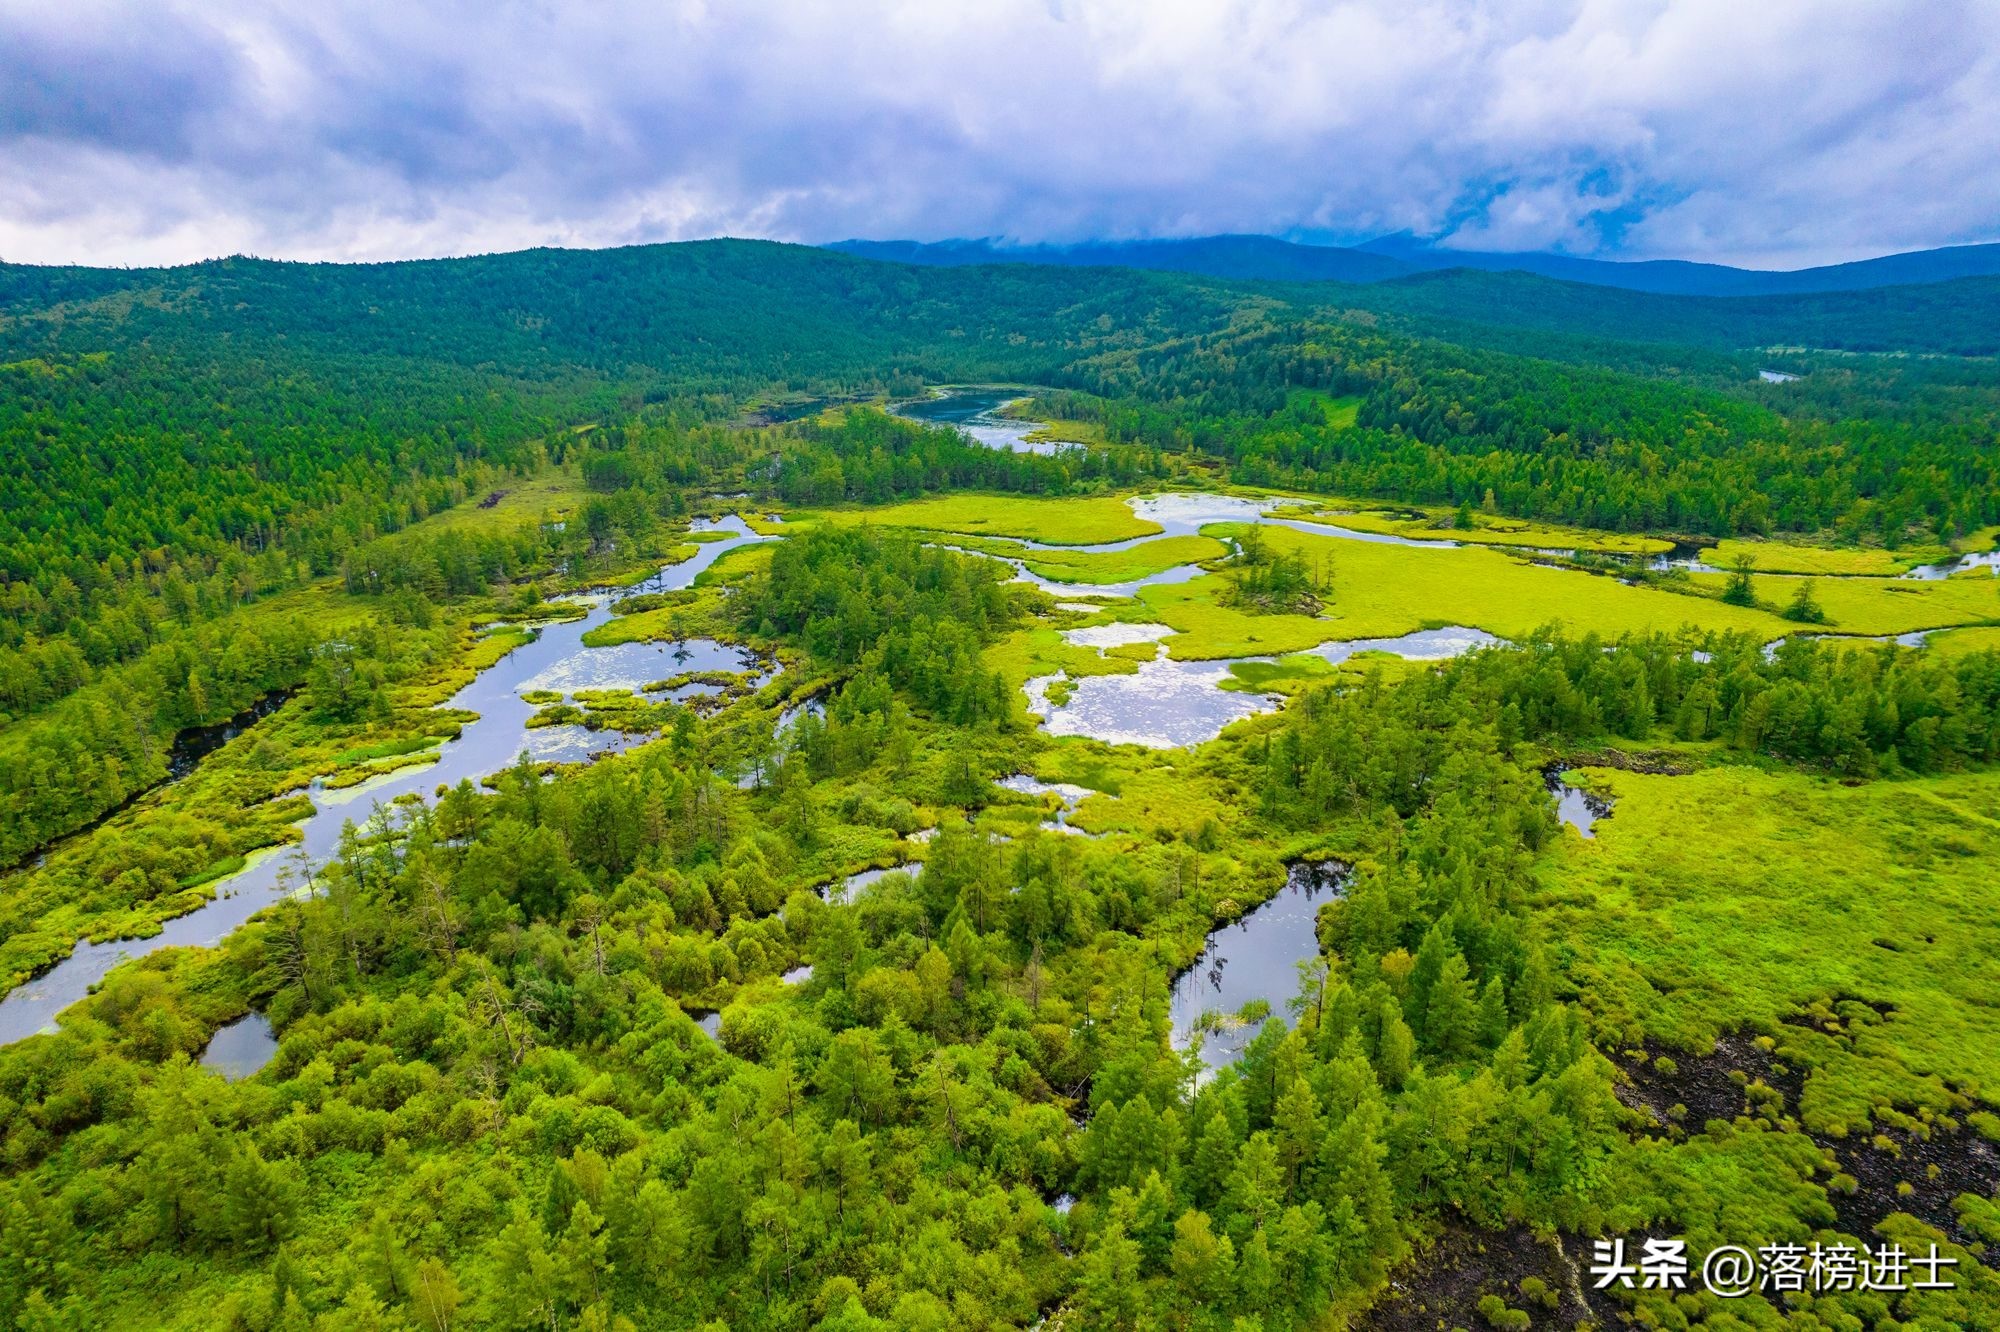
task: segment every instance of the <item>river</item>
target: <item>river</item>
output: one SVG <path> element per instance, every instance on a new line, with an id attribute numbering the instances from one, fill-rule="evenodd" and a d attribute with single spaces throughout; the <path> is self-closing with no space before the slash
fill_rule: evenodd
<path id="1" fill-rule="evenodd" d="M 440 750 L 434 764 L 402 768 L 345 790 L 308 789 L 315 810 L 298 825 L 306 856 L 317 866 L 336 852 L 341 832 L 363 798 L 386 802 L 408 794 L 428 798 L 437 786 L 482 778 L 509 766 L 525 750 L 536 761 L 579 761 L 644 742 L 649 737 L 568 726 L 529 728 L 526 724 L 538 709 L 520 697 L 528 689 L 557 684 L 588 688 L 608 680 L 647 682 L 659 656 L 673 662 L 652 644 L 600 649 L 583 646 L 583 635 L 610 619 L 611 595 L 595 594 L 575 599 L 587 612 L 579 618 L 542 625 L 536 637 L 481 673 L 445 705 L 480 714 Z M 160 933 L 148 938 L 79 943 L 70 956 L 0 999 L 0 1045 L 53 1028 L 58 1012 L 79 1000 L 120 961 L 170 946 L 213 946 L 279 897 L 281 875 L 298 853 L 289 846 L 280 853 L 253 856 L 242 871 L 215 884 L 216 895 L 197 909 L 165 922 Z M 761 539 L 736 517 L 695 527 L 724 534 L 724 539 L 700 544 L 691 559 L 666 567 L 646 586 L 659 590 L 683 589 L 726 552 Z M 599 672 L 592 661 L 601 652 L 616 668 Z"/>

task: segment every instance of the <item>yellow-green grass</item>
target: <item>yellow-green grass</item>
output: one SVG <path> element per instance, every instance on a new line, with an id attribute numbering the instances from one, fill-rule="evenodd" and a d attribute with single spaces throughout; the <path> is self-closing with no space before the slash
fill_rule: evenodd
<path id="1" fill-rule="evenodd" d="M 585 647 L 600 647 L 672 637 L 683 627 L 712 634 L 714 626 L 706 624 L 714 608 L 699 595 L 691 600 L 612 619 L 584 633 L 581 641 Z M 694 587 L 698 594 L 722 583 L 768 567 L 772 551 L 770 542 L 738 547 L 722 554 L 695 578 Z"/>
<path id="2" fill-rule="evenodd" d="M 1165 537 L 1118 551 L 1039 550 L 1026 547 L 1013 539 L 953 533 L 936 533 L 935 540 L 961 550 L 1020 559 L 1030 571 L 1055 581 L 1082 585 L 1128 582 L 1183 565 L 1217 560 L 1229 554 L 1228 547 L 1215 538 L 1196 535 Z"/>
<path id="3" fill-rule="evenodd" d="M 1140 589 L 1136 609 L 1120 612 L 1120 618 L 1166 623 L 1180 632 L 1165 642 L 1177 660 L 1298 652 L 1326 641 L 1399 636 L 1429 626 L 1466 625 L 1516 639 L 1545 624 L 1560 623 L 1573 632 L 1596 632 L 1606 637 L 1686 627 L 1742 631 L 1773 639 L 1798 628 L 1769 611 L 1729 606 L 1718 599 L 1692 597 L 1575 571 L 1528 564 L 1491 549 L 1476 547 L 1417 549 L 1323 537 L 1277 528 L 1265 530 L 1266 545 L 1277 551 L 1299 553 L 1333 569 L 1334 593 L 1322 616 L 1252 614 L 1220 603 L 1228 584 L 1222 576 Z"/>
<path id="4" fill-rule="evenodd" d="M 1953 657 L 1985 651 L 2000 651 L 2000 625 L 1954 629 L 1931 635 L 1926 639 L 1925 650 L 1948 657 Z"/>
<path id="5" fill-rule="evenodd" d="M 1405 659 L 1386 652 L 1360 652 L 1336 665 L 1322 657 L 1308 653 L 1285 656 L 1273 661 L 1245 661 L 1231 664 L 1230 679 L 1221 682 L 1220 688 L 1237 692 L 1277 694 L 1288 697 L 1310 687 L 1342 679 L 1359 682 L 1372 672 L 1381 671 L 1384 679 L 1392 681 L 1408 670 L 1425 668 L 1429 663 Z"/>
<path id="6" fill-rule="evenodd" d="M 1017 692 L 1029 678 L 1063 672 L 1073 677 L 1134 672 L 1138 664 L 1131 659 L 1103 654 L 1094 648 L 1072 645 L 1064 639 L 1060 630 L 1046 627 L 1030 627 L 1007 634 L 986 649 L 983 659 L 989 669 L 997 670 Z"/>
<path id="7" fill-rule="evenodd" d="M 662 566 L 681 563 L 697 554 L 700 546 L 692 543 L 721 539 L 723 534 L 699 533 L 690 535 L 689 540 L 669 547 L 655 557 L 644 560 L 630 569 L 593 580 L 596 585 L 609 588 L 628 587 L 643 583 L 656 575 Z"/>
<path id="8" fill-rule="evenodd" d="M 1059 582 L 1086 585 L 1134 581 L 1175 567 L 1219 559 L 1229 554 L 1227 545 L 1211 537 L 1195 535 L 1165 537 L 1118 551 L 1044 551 L 1028 549 L 1006 539 L 969 538 L 957 533 L 942 533 L 938 536 L 964 549 L 1019 558 L 1034 574 Z"/>
<path id="9" fill-rule="evenodd" d="M 1354 427 L 1363 399 L 1360 395 L 1328 396 L 1323 398 L 1322 405 L 1327 426 L 1336 430 Z"/>
<path id="10" fill-rule="evenodd" d="M 1447 510 L 1423 510 L 1424 517 L 1412 518 L 1403 510 L 1375 510 L 1333 511 L 1317 500 L 1275 510 L 1274 516 L 1332 525 L 1370 533 L 1399 536 L 1409 539 L 1641 555 L 1665 553 L 1672 548 L 1670 542 L 1646 536 L 1540 524 L 1480 514 L 1474 516 L 1474 528 L 1464 529 L 1447 526 L 1453 516 Z"/>
<path id="11" fill-rule="evenodd" d="M 1703 555 L 1703 561 L 1720 568 L 1733 568 L 1738 560 L 1748 558 L 1757 570 L 1773 573 L 1872 576 L 1895 576 L 1922 565 L 1950 558 L 1950 552 L 1941 547 L 1911 548 L 1893 552 L 1878 548 L 1824 546 L 1784 541 L 1726 538 Z"/>
<path id="12" fill-rule="evenodd" d="M 1211 536 L 1189 535 L 1160 538 L 1119 552 L 1026 552 L 1020 557 L 1032 572 L 1055 581 L 1085 584 L 1118 583 L 1146 577 L 1183 565 L 1201 563 L 1226 557 L 1229 548 Z"/>
<path id="13" fill-rule="evenodd" d="M 510 529 L 552 518 L 559 518 L 586 501 L 589 493 L 577 469 L 552 466 L 527 479 L 510 476 L 497 478 L 454 507 L 426 518 L 418 527 L 427 532 L 467 528 Z M 505 493 L 492 507 L 481 507 L 481 501 L 497 490 Z"/>
<path id="14" fill-rule="evenodd" d="M 1795 772 L 1717 766 L 1676 778 L 1590 769 L 1590 784 L 1616 801 L 1591 842 L 1566 836 L 1549 855 L 1540 913 L 1574 959 L 1568 971 L 1608 1039 L 1629 1044 L 1649 1038 L 1700 1050 L 1725 1027 L 1748 1024 L 1778 1038 L 1780 1055 L 1810 1070 L 1802 1104 L 1810 1128 L 1858 1132 L 1881 1106 L 1948 1105 L 1941 1078 L 1987 1099 L 2000 1094 L 2000 914 L 1993 911 L 1991 867 L 2000 861 L 2000 776 L 1982 774 L 1849 785 Z M 1848 1006 L 1844 1036 L 1786 1022 L 1815 1004 L 1845 998 L 1895 1006 L 1886 1022 Z"/>
<path id="15" fill-rule="evenodd" d="M 1156 524 L 1138 519 L 1123 498 L 1104 496 L 1046 498 L 985 494 L 961 494 L 869 508 L 819 510 L 804 516 L 843 524 L 870 523 L 874 525 L 973 535 L 1012 537 L 1075 545 L 1121 540 L 1158 534 L 1163 530 Z"/>
<path id="16" fill-rule="evenodd" d="M 739 511 L 737 515 L 753 533 L 762 536 L 784 536 L 797 534 L 815 525 L 809 520 L 802 521 L 789 515 L 778 514 L 778 521 L 771 521 L 765 513 L 776 513 L 776 509 L 761 511 Z"/>
<path id="17" fill-rule="evenodd" d="M 1100 446 L 1109 442 L 1101 425 L 1094 422 L 1067 420 L 1038 421 L 1038 428 L 1025 436 L 1026 441 L 1032 443 L 1061 443 Z"/>
<path id="18" fill-rule="evenodd" d="M 1810 580 L 1814 598 L 1828 617 L 1825 625 L 1792 627 L 1809 631 L 1864 635 L 1891 635 L 1917 630 L 2000 621 L 2000 580 L 1984 577 L 1922 580 L 1858 577 L 1806 577 L 1791 575 L 1752 575 L 1753 591 L 1760 602 L 1777 610 L 1789 606 L 1801 584 Z M 1695 583 L 1720 591 L 1730 576 L 1723 574 L 1692 574 Z"/>

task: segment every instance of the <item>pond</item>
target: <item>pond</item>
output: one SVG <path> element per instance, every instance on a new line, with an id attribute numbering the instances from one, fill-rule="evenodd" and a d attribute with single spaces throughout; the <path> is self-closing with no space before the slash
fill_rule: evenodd
<path id="1" fill-rule="evenodd" d="M 1288 865 L 1286 884 L 1269 901 L 1211 933 L 1203 953 L 1174 981 L 1171 998 L 1172 1040 L 1175 1049 L 1188 1050 L 1199 1037 L 1202 1061 L 1211 1071 L 1235 1062 L 1263 1022 L 1235 1020 L 1245 1005 L 1261 1001 L 1275 1017 L 1288 1018 L 1286 1004 L 1299 993 L 1298 963 L 1319 956 L 1315 921 L 1320 904 L 1344 893 L 1352 867 L 1331 860 Z"/>
<path id="2" fill-rule="evenodd" d="M 950 390 L 938 396 L 898 405 L 894 410 L 896 414 L 929 424 L 953 426 L 979 443 L 998 450 L 1046 455 L 1077 446 L 1053 441 L 1032 441 L 1027 438 L 1043 428 L 1043 422 L 1013 419 L 1000 414 L 1002 409 L 1029 396 L 1018 389 L 980 387 Z"/>
<path id="3" fill-rule="evenodd" d="M 1167 657 L 1163 646 L 1153 660 L 1139 664 L 1133 673 L 1086 676 L 1074 681 L 1069 699 L 1059 705 L 1050 698 L 1050 688 L 1065 677 L 1059 674 L 1032 678 L 1024 684 L 1031 712 L 1040 717 L 1049 735 L 1083 736 L 1111 744 L 1131 744 L 1151 748 L 1183 748 L 1213 739 L 1236 720 L 1276 709 L 1282 700 L 1272 695 L 1223 690 L 1220 686 L 1231 679 L 1230 660 L 1176 661 Z"/>
<path id="4" fill-rule="evenodd" d="M 1605 798 L 1566 783 L 1562 776 L 1568 769 L 1553 766 L 1545 774 L 1545 783 L 1556 801 L 1558 817 L 1565 823 L 1576 829 L 1584 839 L 1594 839 L 1594 823 L 1610 817 L 1613 809 L 1612 803 Z"/>
<path id="5" fill-rule="evenodd" d="M 254 1011 L 219 1028 L 202 1054 L 200 1063 L 233 1082 L 250 1076 L 261 1070 L 277 1052 L 278 1043 L 267 1017 Z"/>
<path id="6" fill-rule="evenodd" d="M 386 802 L 407 794 L 428 799 L 438 785 L 480 779 L 510 766 L 524 750 L 535 761 L 578 762 L 643 743 L 650 737 L 590 731 L 580 726 L 527 727 L 537 709 L 519 696 L 535 679 L 590 678 L 594 667 L 574 660 L 614 649 L 591 649 L 581 643 L 584 634 L 611 618 L 606 597 L 581 598 L 586 614 L 572 620 L 543 624 L 534 638 L 479 674 L 445 705 L 480 714 L 456 738 L 440 747 L 436 763 L 396 770 L 352 788 L 330 792 L 316 782 L 308 791 L 315 810 L 298 825 L 306 858 L 322 864 L 337 850 L 342 825 L 356 813 L 350 807 L 365 797 Z M 195 910 L 164 922 L 160 933 L 149 938 L 79 943 L 68 958 L 0 999 L 0 1045 L 52 1028 L 56 1014 L 81 998 L 120 961 L 169 946 L 212 946 L 278 897 L 282 875 L 297 857 L 289 848 L 284 854 L 253 857 L 243 870 L 215 885 L 216 896 Z M 724 539 L 700 544 L 691 559 L 664 568 L 655 580 L 665 591 L 683 588 L 729 550 L 760 540 L 738 518 L 696 525 L 696 529 L 724 533 Z"/>

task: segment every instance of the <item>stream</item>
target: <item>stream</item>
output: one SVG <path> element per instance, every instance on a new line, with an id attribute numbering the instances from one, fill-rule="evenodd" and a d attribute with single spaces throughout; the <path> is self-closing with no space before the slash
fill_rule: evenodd
<path id="1" fill-rule="evenodd" d="M 567 726 L 527 727 L 537 708 L 521 699 L 522 692 L 541 687 L 625 687 L 604 682 L 637 678 L 632 688 L 675 672 L 672 655 L 648 644 L 594 650 L 581 644 L 584 634 L 611 619 L 609 594 L 574 599 L 588 610 L 581 618 L 541 625 L 536 637 L 481 673 L 444 706 L 480 714 L 439 749 L 435 763 L 400 768 L 346 789 L 328 791 L 317 781 L 307 790 L 315 810 L 298 825 L 305 856 L 316 866 L 333 857 L 343 828 L 363 796 L 386 803 L 406 794 L 428 798 L 437 786 L 477 780 L 508 767 L 524 751 L 535 761 L 577 762 L 642 743 L 651 737 Z M 298 859 L 296 845 L 254 855 L 240 872 L 214 885 L 216 895 L 196 909 L 164 922 L 160 933 L 149 938 L 79 942 L 70 956 L 0 999 L 0 1045 L 53 1028 L 57 1013 L 80 999 L 120 961 L 172 946 L 212 946 L 278 898 L 283 871 Z M 696 529 L 728 534 L 724 540 L 701 543 L 690 559 L 665 568 L 650 585 L 666 591 L 684 588 L 727 551 L 762 539 L 734 516 L 720 522 L 696 524 Z M 601 652 L 612 665 L 600 672 L 593 660 Z"/>

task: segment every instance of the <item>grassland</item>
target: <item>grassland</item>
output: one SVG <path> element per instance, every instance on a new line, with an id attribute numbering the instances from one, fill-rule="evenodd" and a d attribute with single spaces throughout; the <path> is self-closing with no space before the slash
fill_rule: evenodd
<path id="1" fill-rule="evenodd" d="M 800 517 L 831 522 L 860 523 L 952 533 L 1024 538 L 1077 546 L 1159 534 L 1160 526 L 1137 518 L 1123 498 L 1105 496 L 1046 498 L 983 494 L 957 494 L 866 509 L 832 509 L 812 511 Z"/>
<path id="2" fill-rule="evenodd" d="M 1795 627 L 1774 614 L 1572 571 L 1523 563 L 1495 550 L 1473 547 L 1424 550 L 1316 536 L 1280 528 L 1265 531 L 1268 547 L 1332 565 L 1333 592 L 1324 616 L 1252 614 L 1220 603 L 1221 579 L 1141 589 L 1134 618 L 1159 620 L 1181 631 L 1169 644 L 1174 657 L 1185 659 L 1291 653 L 1331 640 L 1397 636 L 1430 626 L 1465 625 L 1514 639 L 1552 622 L 1610 637 L 1633 632 L 1694 627 L 1778 636 Z"/>
<path id="3" fill-rule="evenodd" d="M 1861 635 L 1892 635 L 1917 630 L 2000 621 L 2000 581 L 1982 573 L 1968 577 L 1933 580 L 1907 580 L 1873 577 L 1804 577 L 1792 575 L 1752 575 L 1752 587 L 1759 602 L 1776 610 L 1789 606 L 1801 585 L 1810 580 L 1813 596 L 1828 617 L 1823 625 L 1805 626 L 1810 630 Z M 1694 574 L 1692 582 L 1720 594 L 1730 575 Z"/>
<path id="4" fill-rule="evenodd" d="M 1274 516 L 1347 528 L 1352 530 L 1416 540 L 1642 555 L 1662 554 L 1672 549 L 1672 543 L 1648 536 L 1533 523 L 1481 514 L 1472 515 L 1472 528 L 1456 528 L 1449 510 L 1412 508 L 1378 509 L 1335 507 L 1314 500 L 1275 510 Z"/>
<path id="5" fill-rule="evenodd" d="M 1613 816 L 1597 824 L 1592 842 L 1567 836 L 1549 858 L 1544 914 L 1575 957 L 1569 971 L 1611 1043 L 1634 1047 L 1646 1039 L 1701 1051 L 1725 1028 L 1743 1024 L 1776 1038 L 1779 1055 L 1810 1071 L 1802 1101 L 1809 1128 L 1855 1132 L 1883 1106 L 1948 1108 L 1954 1100 L 1943 1084 L 1988 1097 L 2000 1090 L 2000 924 L 1991 909 L 1991 867 L 2000 861 L 2000 792 L 1989 777 L 1966 776 L 1847 785 L 1797 772 L 1716 766 L 1670 778 L 1590 768 L 1584 775 L 1592 788 L 1615 799 Z M 1850 1039 L 1841 1040 L 1795 1019 L 1815 1006 L 1848 1020 Z M 1841 999 L 1892 1006 L 1884 1018 Z"/>
<path id="6" fill-rule="evenodd" d="M 1954 629 L 1931 635 L 1927 640 L 1927 648 L 1931 651 L 1950 656 L 1957 656 L 1987 650 L 2000 649 L 2000 625 Z"/>
<path id="7" fill-rule="evenodd" d="M 955 542 L 964 549 L 1019 558 L 1031 572 L 1056 581 L 1083 584 L 1105 584 L 1132 581 L 1184 565 L 1214 561 L 1229 554 L 1228 546 L 1212 537 L 1195 535 L 1166 537 L 1117 551 L 1050 551 L 1030 549 L 1008 540 L 976 537 Z"/>
<path id="8" fill-rule="evenodd" d="M 1871 547 L 1844 547 L 1795 541 L 1725 538 L 1706 556 L 1706 562 L 1722 567 L 1733 567 L 1737 559 L 1748 558 L 1757 569 L 1765 572 L 1828 575 L 1896 576 L 1923 565 L 1938 563 L 1952 558 L 1955 552 L 1940 545 L 1911 546 L 1893 551 Z M 2000 528 L 1984 528 L 1969 534 L 1959 545 L 1964 552 L 1990 550 L 2000 536 Z"/>

